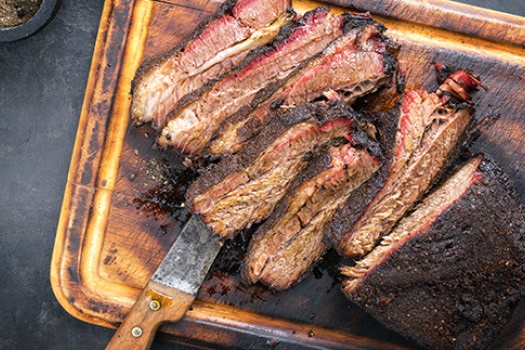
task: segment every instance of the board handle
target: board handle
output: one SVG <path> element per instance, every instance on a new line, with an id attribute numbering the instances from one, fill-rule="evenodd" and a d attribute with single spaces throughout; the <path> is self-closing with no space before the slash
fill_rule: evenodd
<path id="1" fill-rule="evenodd" d="M 169 322 L 175 322 L 181 319 L 193 302 L 195 297 L 172 288 L 167 287 L 150 280 L 140 295 L 130 311 L 108 344 L 105 350 L 140 349 L 149 349 L 152 343 L 159 325 Z"/>

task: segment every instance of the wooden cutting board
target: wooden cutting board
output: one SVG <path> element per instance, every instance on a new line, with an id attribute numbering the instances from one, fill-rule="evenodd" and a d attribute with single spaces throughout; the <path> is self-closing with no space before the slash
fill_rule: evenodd
<path id="1" fill-rule="evenodd" d="M 153 148 L 156 133 L 147 126 L 129 127 L 130 84 L 136 70 L 143 60 L 164 53 L 186 37 L 196 26 L 220 5 L 217 1 L 193 0 L 106 0 L 99 30 L 65 193 L 52 261 L 51 282 L 58 300 L 67 311 L 81 320 L 109 327 L 116 327 L 123 319 L 189 216 L 182 204 L 185 189 L 195 174 L 183 166 L 179 156 Z M 480 76 L 489 91 L 475 93 L 476 116 L 498 115 L 498 121 L 484 133 L 473 149 L 492 154 L 507 171 L 525 198 L 525 19 L 442 0 L 340 1 L 333 1 L 332 9 L 337 12 L 347 9 L 371 12 L 377 20 L 389 28 L 386 34 L 402 45 L 398 58 L 407 64 L 407 88 L 435 89 L 437 84 L 433 62 L 469 69 Z M 249 285 L 242 279 L 240 268 L 245 244 L 240 237 L 226 245 L 206 278 L 193 307 L 179 323 L 164 326 L 161 331 L 173 341 L 211 348 L 223 347 L 256 349 L 276 347 L 289 349 L 304 348 L 396 349 L 418 347 L 396 334 L 389 331 L 345 299 L 339 289 L 336 270 L 337 256 L 332 252 L 304 281 L 287 291 L 275 293 L 260 285 Z M 511 324 L 494 344 L 497 349 L 525 348 L 525 308 L 523 300 Z M 386 89 L 360 104 L 374 113 L 386 110 L 398 96 L 392 89 Z M 307 1 L 293 1 L 294 8 L 302 11 L 319 4 Z"/>

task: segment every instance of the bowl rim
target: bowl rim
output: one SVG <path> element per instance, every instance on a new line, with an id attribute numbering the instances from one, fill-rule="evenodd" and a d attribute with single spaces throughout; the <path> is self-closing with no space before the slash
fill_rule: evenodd
<path id="1" fill-rule="evenodd" d="M 40 7 L 33 17 L 32 17 L 26 22 L 16 26 L 10 27 L 0 27 L 0 42 L 7 42 L 14 41 L 26 38 L 34 34 L 41 29 L 50 21 L 57 11 L 60 0 L 43 0 Z"/>

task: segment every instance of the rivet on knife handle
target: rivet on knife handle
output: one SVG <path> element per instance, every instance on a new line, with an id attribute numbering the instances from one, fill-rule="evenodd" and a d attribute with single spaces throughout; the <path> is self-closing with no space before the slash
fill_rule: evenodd
<path id="1" fill-rule="evenodd" d="M 126 318 L 112 338 L 106 349 L 108 350 L 135 349 L 148 349 L 152 344 L 156 331 L 161 324 L 169 322 L 176 322 L 182 317 L 191 305 L 195 297 L 166 286 L 150 281 L 138 299 Z M 152 310 L 150 304 L 155 299 L 160 305 L 159 310 Z"/>
<path id="2" fill-rule="evenodd" d="M 180 320 L 192 304 L 203 280 L 221 247 L 221 240 L 210 231 L 198 216 L 192 216 L 185 226 L 159 266 L 157 270 L 140 295 L 124 321 L 120 326 L 108 345 L 106 350 L 137 349 L 148 349 L 153 341 L 156 331 L 161 324 Z"/>

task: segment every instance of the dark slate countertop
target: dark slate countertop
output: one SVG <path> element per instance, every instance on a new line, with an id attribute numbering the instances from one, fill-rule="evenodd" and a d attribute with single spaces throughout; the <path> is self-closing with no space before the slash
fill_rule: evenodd
<path id="1" fill-rule="evenodd" d="M 84 1 L 62 0 L 56 16 L 43 30 L 24 40 L 0 44 L 0 283 L 0 349 L 104 349 L 115 331 L 80 321 L 66 313 L 55 299 L 49 281 L 50 263 L 68 170 L 103 4 L 104 0 L 88 0 Z M 525 2 L 521 0 L 463 0 L 462 2 L 515 14 L 525 16 Z M 186 349 L 187 347 L 156 339 L 152 349 Z"/>

